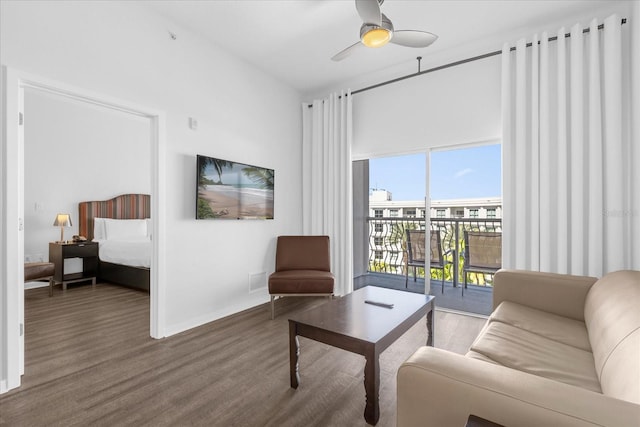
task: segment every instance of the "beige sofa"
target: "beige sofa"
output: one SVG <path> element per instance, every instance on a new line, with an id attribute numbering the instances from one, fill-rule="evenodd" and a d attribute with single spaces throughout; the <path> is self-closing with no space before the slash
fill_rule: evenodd
<path id="1" fill-rule="evenodd" d="M 469 415 L 473 414 L 506 426 L 640 426 L 640 272 L 622 271 L 608 274 L 599 280 L 595 278 L 511 270 L 500 270 L 494 277 L 493 313 L 465 356 L 430 347 L 422 347 L 401 366 L 398 373 L 397 426 L 434 426 L 443 427 L 464 426 Z"/>

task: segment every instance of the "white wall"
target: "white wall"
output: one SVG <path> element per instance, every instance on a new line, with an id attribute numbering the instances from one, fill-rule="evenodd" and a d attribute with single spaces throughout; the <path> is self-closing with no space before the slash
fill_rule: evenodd
<path id="1" fill-rule="evenodd" d="M 167 288 L 166 327 L 170 334 L 267 301 L 267 290 L 249 295 L 249 273 L 272 272 L 274 263 L 275 237 L 281 234 L 293 234 L 301 232 L 301 146 L 300 95 L 291 88 L 182 29 L 133 5 L 122 2 L 1 2 L 0 62 L 7 66 L 165 112 L 167 116 L 166 193 L 166 278 Z M 275 221 L 195 221 L 195 157 L 197 153 L 272 168 L 276 171 L 275 202 Z M 188 129 L 188 117 L 195 117 L 199 123 L 198 131 Z M 177 34 L 176 41 L 169 38 L 168 29 Z"/>
<path id="2" fill-rule="evenodd" d="M 70 240 L 72 235 L 79 234 L 78 201 L 103 200 L 125 193 L 151 193 L 150 140 L 150 123 L 149 119 L 33 89 L 26 89 L 24 104 L 25 123 L 24 222 L 25 226 L 24 239 L 25 260 L 30 261 L 48 260 L 48 243 L 60 239 L 60 229 L 52 225 L 57 213 L 70 213 L 73 226 L 64 230 L 64 238 Z"/>

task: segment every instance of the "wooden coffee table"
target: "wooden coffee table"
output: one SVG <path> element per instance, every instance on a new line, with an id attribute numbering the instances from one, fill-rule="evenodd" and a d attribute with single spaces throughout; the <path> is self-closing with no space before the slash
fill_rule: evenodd
<path id="1" fill-rule="evenodd" d="M 433 323 L 434 297 L 432 296 L 367 286 L 341 298 L 334 299 L 320 306 L 294 316 L 289 321 L 290 375 L 291 388 L 297 388 L 300 381 L 298 359 L 300 352 L 298 336 L 309 338 L 342 349 L 365 356 L 364 382 L 366 398 L 364 417 L 369 424 L 375 425 L 379 419 L 379 396 L 380 378 L 379 355 L 419 320 L 426 315 L 428 335 L 426 342 L 427 346 L 433 346 Z M 365 303 L 366 300 L 393 304 L 393 309 Z"/>

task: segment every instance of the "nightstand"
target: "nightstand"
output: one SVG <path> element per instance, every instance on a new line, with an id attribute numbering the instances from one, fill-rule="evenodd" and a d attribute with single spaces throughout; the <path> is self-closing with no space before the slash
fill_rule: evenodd
<path id="1" fill-rule="evenodd" d="M 67 287 L 67 284 L 72 283 L 91 280 L 95 287 L 98 268 L 98 242 L 61 243 L 51 242 L 49 245 L 49 261 L 55 264 L 55 273 L 52 279 L 57 283 L 62 283 L 64 291 Z M 65 274 L 64 269 L 64 259 L 81 258 L 83 261 L 83 268 L 82 272 Z"/>

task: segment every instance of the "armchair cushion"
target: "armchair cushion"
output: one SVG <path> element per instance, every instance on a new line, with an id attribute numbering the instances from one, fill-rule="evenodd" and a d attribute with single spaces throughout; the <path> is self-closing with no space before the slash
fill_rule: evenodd
<path id="1" fill-rule="evenodd" d="M 279 236 L 277 243 L 275 272 L 290 270 L 309 270 L 330 271 L 330 249 L 328 236 Z"/>
<path id="2" fill-rule="evenodd" d="M 314 270 L 293 270 L 289 271 L 282 271 L 273 273 L 269 279 L 269 294 L 297 294 L 306 293 L 329 294 L 333 293 L 334 283 L 334 276 L 331 272 Z"/>

